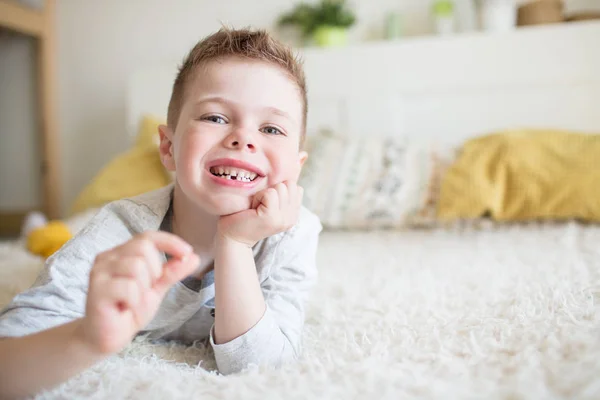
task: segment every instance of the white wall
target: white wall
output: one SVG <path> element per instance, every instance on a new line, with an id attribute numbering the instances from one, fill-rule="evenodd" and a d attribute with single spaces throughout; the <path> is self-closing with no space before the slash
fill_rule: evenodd
<path id="1" fill-rule="evenodd" d="M 257 26 L 269 26 L 281 10 L 289 6 L 291 1 L 277 0 L 256 2 L 252 1 L 167 0 L 63 0 L 58 3 L 59 71 L 59 111 L 60 121 L 64 210 L 68 207 L 78 192 L 107 161 L 128 146 L 125 131 L 125 85 L 131 72 L 144 65 L 182 59 L 185 54 L 199 39 L 220 27 L 220 21 L 239 26 L 250 24 Z"/>
<path id="2" fill-rule="evenodd" d="M 119 152 L 127 148 L 125 107 L 126 103 L 125 90 L 127 79 L 133 71 L 142 66 L 181 60 L 190 47 L 201 37 L 219 28 L 220 21 L 238 27 L 249 25 L 257 27 L 271 27 L 279 14 L 293 6 L 293 0 L 222 0 L 218 1 L 200 0 L 102 0 L 59 0 L 58 5 L 58 25 L 59 107 L 64 209 L 66 210 L 78 192 L 106 162 Z M 429 0 L 354 0 L 360 22 L 354 31 L 354 38 L 378 36 L 386 12 L 393 8 L 405 12 L 408 33 L 422 33 L 429 29 L 428 14 Z M 597 6 L 598 0 L 572 0 L 570 4 L 581 5 L 583 1 Z"/>

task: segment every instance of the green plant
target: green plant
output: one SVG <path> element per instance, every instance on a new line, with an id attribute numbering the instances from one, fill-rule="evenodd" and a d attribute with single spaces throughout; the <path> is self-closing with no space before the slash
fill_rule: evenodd
<path id="1" fill-rule="evenodd" d="M 318 4 L 312 5 L 301 3 L 295 6 L 293 10 L 282 15 L 279 19 L 278 26 L 293 25 L 298 26 L 305 36 L 310 36 L 320 27 L 326 26 L 333 27 L 347 28 L 351 26 L 356 22 L 356 18 L 352 10 L 347 7 L 345 0 L 321 0 Z"/>
<path id="2" fill-rule="evenodd" d="M 453 1 L 449 0 L 438 0 L 434 2 L 432 6 L 434 14 L 441 17 L 447 17 L 452 16 L 454 9 L 454 5 Z"/>

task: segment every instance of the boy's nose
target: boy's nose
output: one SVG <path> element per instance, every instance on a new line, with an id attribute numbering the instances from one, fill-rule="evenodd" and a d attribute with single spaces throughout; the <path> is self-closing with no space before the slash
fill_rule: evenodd
<path id="1" fill-rule="evenodd" d="M 231 147 L 236 148 L 240 148 L 245 146 L 250 149 L 254 151 L 255 147 L 252 143 L 248 142 L 246 143 L 239 141 L 235 140 L 231 142 Z"/>
<path id="2" fill-rule="evenodd" d="M 253 152 L 256 148 L 252 140 L 251 135 L 237 132 L 239 133 L 234 133 L 227 138 L 225 143 L 228 148 L 235 149 L 244 149 L 246 148 Z"/>

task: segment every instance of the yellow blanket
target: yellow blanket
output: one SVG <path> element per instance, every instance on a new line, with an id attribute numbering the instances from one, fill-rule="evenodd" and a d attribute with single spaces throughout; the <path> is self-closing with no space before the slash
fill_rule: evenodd
<path id="1" fill-rule="evenodd" d="M 469 219 L 489 214 L 493 219 L 501 221 L 517 221 L 547 219 L 561 220 L 568 219 L 578 219 L 588 221 L 600 221 L 600 135 L 596 135 L 553 130 L 516 130 L 493 134 L 468 141 L 462 149 L 457 159 L 447 172 L 443 180 L 437 213 L 440 220 Z"/>

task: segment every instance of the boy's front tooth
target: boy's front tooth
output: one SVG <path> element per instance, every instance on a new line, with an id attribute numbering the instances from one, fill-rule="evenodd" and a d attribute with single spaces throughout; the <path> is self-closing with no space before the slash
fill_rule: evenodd
<path id="1" fill-rule="evenodd" d="M 242 178 L 246 179 L 251 180 L 255 179 L 257 175 L 256 173 L 241 169 L 230 167 L 224 166 L 226 167 L 218 167 L 214 170 L 220 175 L 226 175 L 230 176 L 235 179 L 236 178 Z"/>

